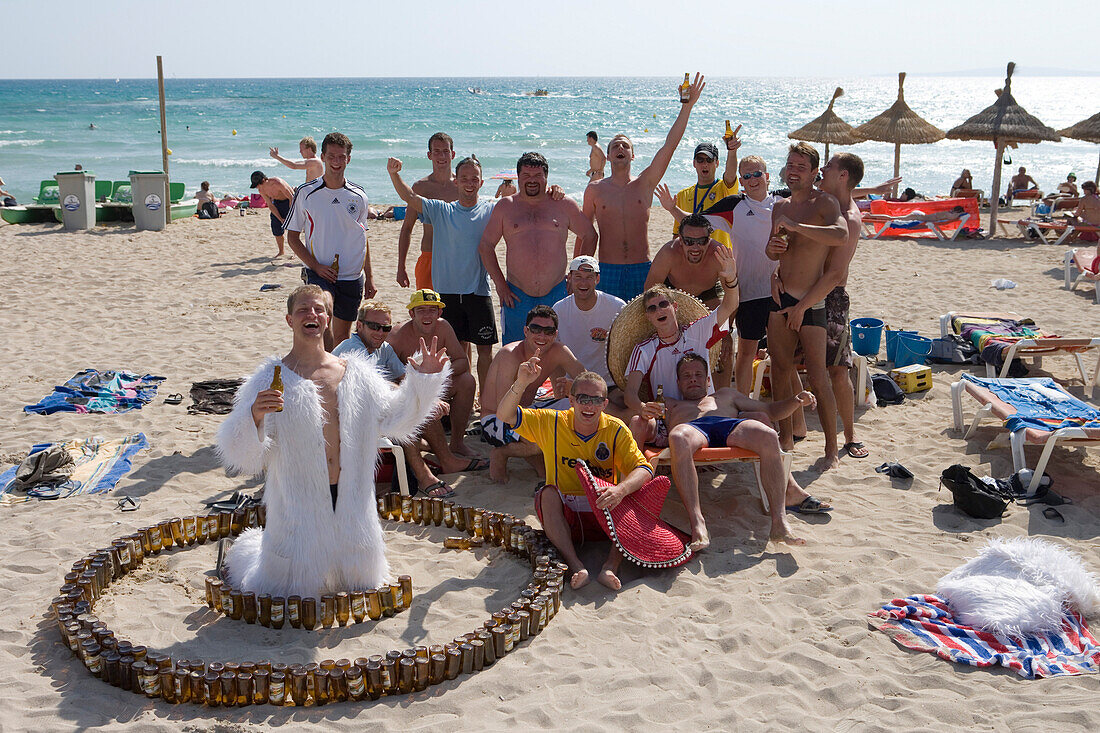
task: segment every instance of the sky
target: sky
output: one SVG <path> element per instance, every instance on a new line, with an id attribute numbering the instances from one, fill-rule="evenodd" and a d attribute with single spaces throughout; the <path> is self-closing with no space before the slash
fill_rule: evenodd
<path id="1" fill-rule="evenodd" d="M 916 74 L 1003 70 L 1008 60 L 1017 62 L 1019 74 L 1054 68 L 1100 74 L 1100 59 L 1095 52 L 1100 6 L 1095 0 L 1063 0 L 1054 4 L 1012 0 L 923 0 L 917 3 L 786 0 L 766 2 L 626 0 L 622 2 L 554 0 L 540 2 L 484 0 L 407 0 L 388 2 L 259 0 L 243 2 L 36 0 L 0 0 L 4 39 L 0 78 L 128 78 L 156 76 L 155 55 L 163 55 L 166 77 L 274 77 L 674 76 L 689 68 L 714 76 L 838 76 L 892 74 L 900 67 Z"/>

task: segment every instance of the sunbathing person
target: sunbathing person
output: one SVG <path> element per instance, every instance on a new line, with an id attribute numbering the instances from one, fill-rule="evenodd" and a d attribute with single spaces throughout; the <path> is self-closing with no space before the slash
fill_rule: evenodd
<path id="1" fill-rule="evenodd" d="M 915 209 L 908 213 L 903 215 L 881 215 L 887 218 L 893 220 L 913 221 L 937 223 L 943 223 L 957 221 L 966 213 L 962 206 L 954 206 L 951 210 L 945 211 L 926 213 L 918 209 Z"/>
<path id="2" fill-rule="evenodd" d="M 1010 180 L 1006 197 L 1008 206 L 1012 204 L 1012 200 L 1020 194 L 1031 191 L 1038 191 L 1038 187 L 1036 182 L 1031 176 L 1027 174 L 1025 166 L 1020 166 L 1017 174 L 1013 176 Z"/>
<path id="3" fill-rule="evenodd" d="M 963 169 L 959 177 L 953 182 L 951 189 L 951 195 L 956 196 L 961 191 L 970 191 L 974 190 L 971 172 L 967 169 Z"/>
<path id="4" fill-rule="evenodd" d="M 709 394 L 707 363 L 698 355 L 689 353 L 681 358 L 676 367 L 678 389 L 683 399 L 668 399 L 665 406 L 655 402 L 647 403 L 643 414 L 657 417 L 667 408 L 666 419 L 670 427 L 669 438 L 674 482 L 689 516 L 692 538 L 691 549 L 696 552 L 706 549 L 710 541 L 698 496 L 698 475 L 693 460 L 694 453 L 702 447 L 737 447 L 753 451 L 760 456 L 760 479 L 768 502 L 771 521 L 770 539 L 795 544 L 805 544 L 804 540 L 794 537 L 786 518 L 786 509 L 804 513 L 821 513 L 829 511 L 832 507 L 807 494 L 794 480 L 785 476 L 778 436 L 772 422 L 788 416 L 800 407 L 814 408 L 817 400 L 809 391 L 802 391 L 795 396 L 779 402 L 763 403 L 749 398 L 732 388 L 725 388 Z"/>
<path id="5" fill-rule="evenodd" d="M 1095 227 L 1100 227 L 1100 196 L 1098 196 L 1096 183 L 1092 181 L 1085 181 L 1081 186 L 1083 195 L 1080 203 L 1069 221 L 1075 224 L 1082 224 Z M 1091 242 L 1097 242 L 1100 238 L 1096 232 L 1080 231 L 1075 233 L 1080 241 Z"/>

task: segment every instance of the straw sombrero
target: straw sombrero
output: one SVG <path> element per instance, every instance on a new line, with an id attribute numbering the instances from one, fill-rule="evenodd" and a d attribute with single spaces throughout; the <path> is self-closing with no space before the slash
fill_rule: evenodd
<path id="1" fill-rule="evenodd" d="M 694 555 L 689 548 L 690 536 L 660 519 L 660 514 L 670 486 L 669 478 L 663 476 L 653 478 L 610 510 L 597 509 L 596 487 L 605 488 L 613 485 L 594 476 L 583 460 L 577 460 L 576 470 L 596 519 L 606 534 L 627 559 L 643 567 L 662 568 L 676 567 L 687 562 Z"/>
<path id="2" fill-rule="evenodd" d="M 607 365 L 610 374 L 621 390 L 626 388 L 626 369 L 635 346 L 653 336 L 656 331 L 644 313 L 643 293 L 627 303 L 613 322 L 608 336 L 607 349 Z M 684 291 L 668 288 L 676 305 L 677 321 L 681 327 L 686 326 L 711 312 L 698 298 Z M 719 363 L 721 345 L 720 341 L 710 348 L 709 357 L 712 368 Z M 644 402 L 652 398 L 649 385 L 644 380 L 639 390 L 639 396 Z"/>

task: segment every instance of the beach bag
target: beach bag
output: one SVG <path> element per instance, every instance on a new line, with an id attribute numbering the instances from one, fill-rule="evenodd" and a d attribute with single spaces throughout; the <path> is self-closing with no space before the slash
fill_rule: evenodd
<path id="1" fill-rule="evenodd" d="M 1002 495 L 997 488 L 988 484 L 977 477 L 966 467 L 959 464 L 955 464 L 944 470 L 941 475 L 940 485 L 948 488 L 952 493 L 954 506 L 964 513 L 972 517 L 986 519 L 1000 519 L 1011 500 Z"/>
<path id="2" fill-rule="evenodd" d="M 193 404 L 188 407 L 188 414 L 229 414 L 233 408 L 234 397 L 239 386 L 244 383 L 244 379 L 217 379 L 194 383 L 190 391 Z"/>
<path id="3" fill-rule="evenodd" d="M 75 461 L 71 453 L 58 443 L 45 449 L 29 455 L 17 468 L 13 486 L 13 490 L 30 490 L 37 486 L 47 485 L 51 486 L 65 482 L 75 469 Z"/>
<path id="4" fill-rule="evenodd" d="M 951 364 L 961 364 L 976 363 L 975 356 L 977 352 L 969 342 L 955 335 L 950 335 L 932 340 L 932 347 L 928 358 L 932 363 Z"/>
<path id="5" fill-rule="evenodd" d="M 877 405 L 880 407 L 888 405 L 896 405 L 904 402 L 904 393 L 901 388 L 889 375 L 880 373 L 872 376 L 872 385 L 877 401 Z"/>
<path id="6" fill-rule="evenodd" d="M 198 213 L 198 219 L 214 219 L 219 218 L 220 214 L 216 204 L 208 201 L 202 204 Z"/>

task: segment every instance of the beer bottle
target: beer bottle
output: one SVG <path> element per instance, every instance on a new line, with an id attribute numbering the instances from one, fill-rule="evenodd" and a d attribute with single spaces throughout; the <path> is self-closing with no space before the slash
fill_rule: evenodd
<path id="1" fill-rule="evenodd" d="M 725 131 L 723 135 L 723 140 L 731 140 L 734 136 L 734 132 L 731 126 L 730 120 L 726 119 L 725 122 Z"/>
<path id="2" fill-rule="evenodd" d="M 679 88 L 680 101 L 684 103 L 688 102 L 690 98 L 690 88 L 691 86 L 689 78 L 689 73 L 685 73 L 684 79 Z"/>
<path id="3" fill-rule="evenodd" d="M 283 393 L 284 389 L 281 373 L 281 365 L 278 364 L 274 366 L 273 377 L 270 387 L 270 389 L 280 391 L 278 392 Z M 283 408 L 281 406 L 275 410 L 277 412 L 281 412 Z"/>
<path id="4" fill-rule="evenodd" d="M 339 278 L 339 273 L 340 269 L 339 264 L 339 253 L 336 253 L 331 267 L 335 270 L 337 278 Z"/>
<path id="5" fill-rule="evenodd" d="M 308 630 L 314 629 L 317 625 L 317 599 L 312 597 L 302 598 L 301 605 L 301 621 L 302 627 Z"/>
<path id="6" fill-rule="evenodd" d="M 335 622 L 336 601 L 335 594 L 323 594 L 320 600 L 320 609 L 321 623 L 324 628 L 331 628 Z"/>
<path id="7" fill-rule="evenodd" d="M 412 589 L 412 578 L 408 575 L 401 575 L 398 579 L 402 599 L 401 602 L 402 609 L 407 609 L 411 607 L 412 598 L 413 594 Z"/>
<path id="8" fill-rule="evenodd" d="M 350 595 L 346 592 L 342 591 L 337 593 L 335 598 L 336 606 L 336 619 L 340 626 L 344 626 L 348 625 L 350 618 Z"/>

